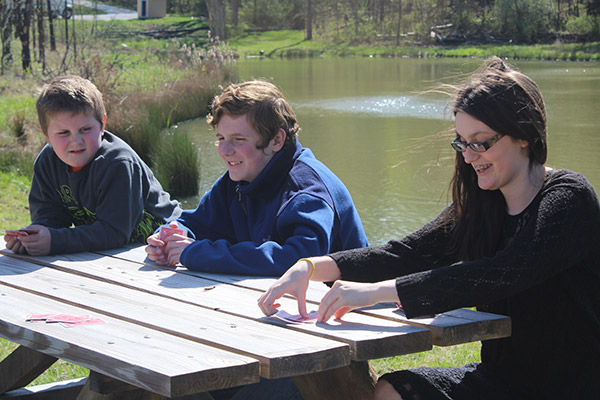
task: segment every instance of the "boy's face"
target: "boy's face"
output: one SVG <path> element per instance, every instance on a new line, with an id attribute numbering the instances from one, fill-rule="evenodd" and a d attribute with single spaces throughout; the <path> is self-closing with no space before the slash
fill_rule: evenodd
<path id="1" fill-rule="evenodd" d="M 217 126 L 217 142 L 219 155 L 223 158 L 229 171 L 230 178 L 234 181 L 243 181 L 252 182 L 260 173 L 272 158 L 283 146 L 285 138 L 284 130 L 280 130 L 265 148 L 259 149 L 256 147 L 262 142 L 262 138 L 256 130 L 248 123 L 246 114 L 239 116 L 232 116 L 227 114 L 223 114 Z"/>
<path id="2" fill-rule="evenodd" d="M 100 124 L 91 113 L 58 112 L 50 116 L 46 136 L 46 140 L 53 148 L 58 157 L 66 164 L 72 167 L 82 167 L 86 165 L 93 159 L 101 144 L 106 118 L 104 115 L 104 123 Z"/>

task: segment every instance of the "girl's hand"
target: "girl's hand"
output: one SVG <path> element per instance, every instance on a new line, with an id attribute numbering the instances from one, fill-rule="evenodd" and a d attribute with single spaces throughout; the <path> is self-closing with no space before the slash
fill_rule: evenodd
<path id="1" fill-rule="evenodd" d="M 285 294 L 289 294 L 297 298 L 299 314 L 307 319 L 308 315 L 306 309 L 306 293 L 309 283 L 309 278 L 313 271 L 312 265 L 307 261 L 303 260 L 296 263 L 281 276 L 258 300 L 258 304 L 264 314 L 268 316 L 277 313 L 280 304 L 274 303 Z"/>
<path id="2" fill-rule="evenodd" d="M 369 306 L 382 302 L 399 302 L 394 279 L 386 281 L 374 283 L 364 283 L 345 281 L 339 280 L 335 282 L 330 290 L 325 295 L 321 301 L 318 312 L 317 322 L 325 322 L 333 316 L 340 319 L 348 312 L 358 308 Z"/>

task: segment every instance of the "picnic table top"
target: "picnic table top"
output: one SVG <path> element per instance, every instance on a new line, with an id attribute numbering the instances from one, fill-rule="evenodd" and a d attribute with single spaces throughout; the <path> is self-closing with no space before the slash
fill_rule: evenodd
<path id="1" fill-rule="evenodd" d="M 0 336 L 44 355 L 66 360 L 108 377 L 166 397 L 176 397 L 256 382 L 261 378 L 297 377 L 345 367 L 355 362 L 430 350 L 434 344 L 446 346 L 510 335 L 510 318 L 464 309 L 429 317 L 408 320 L 395 306 L 385 305 L 362 310 L 324 324 L 294 323 L 275 317 L 265 317 L 257 306 L 257 298 L 274 282 L 275 278 L 200 273 L 181 268 L 160 267 L 147 259 L 144 247 L 131 245 L 116 250 L 37 257 L 16 255 L 0 246 Z M 25 356 L 15 357 L 16 362 L 6 359 L 0 363 L 0 393 L 15 389 L 24 379 L 8 376 L 26 368 Z M 32 314 L 47 314 L 96 319 L 96 323 L 74 324 L 27 320 Z M 309 308 L 316 310 L 319 301 L 328 286 L 312 281 L 307 296 Z M 281 298 L 281 308 L 291 314 L 298 313 L 295 298 Z"/>

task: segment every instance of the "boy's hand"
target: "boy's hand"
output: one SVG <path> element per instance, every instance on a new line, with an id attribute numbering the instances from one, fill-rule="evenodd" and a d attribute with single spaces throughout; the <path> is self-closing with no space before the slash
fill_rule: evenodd
<path id="1" fill-rule="evenodd" d="M 174 234 L 164 240 L 165 244 L 164 250 L 166 255 L 167 264 L 172 267 L 176 267 L 180 262 L 180 256 L 184 249 L 186 247 L 194 241 L 194 239 L 189 237 L 177 234 Z"/>
<path id="2" fill-rule="evenodd" d="M 148 246 L 146 246 L 145 250 L 148 255 L 148 258 L 160 265 L 166 265 L 167 263 L 165 254 L 163 250 L 164 246 L 164 242 L 158 239 L 158 233 L 148 236 L 147 240 Z"/>
<path id="3" fill-rule="evenodd" d="M 175 267 L 179 261 L 179 255 L 185 246 L 193 241 L 193 239 L 187 237 L 185 230 L 180 229 L 178 224 L 175 220 L 166 225 L 162 225 L 160 232 L 152 235 L 147 238 L 148 245 L 145 250 L 149 258 L 160 265 L 167 265 Z M 181 241 L 185 241 L 187 243 L 181 247 Z M 178 251 L 174 248 L 178 248 L 182 248 Z M 176 242 L 178 243 L 177 245 L 171 244 Z"/>
<path id="4" fill-rule="evenodd" d="M 41 225 L 31 225 L 24 229 L 38 231 L 37 233 L 29 233 L 25 235 L 13 236 L 5 236 L 5 240 L 7 243 L 6 248 L 11 250 L 17 254 L 23 254 L 27 253 L 36 256 L 46 255 L 50 253 L 51 243 L 51 235 L 49 230 L 45 227 Z"/>
<path id="5" fill-rule="evenodd" d="M 6 243 L 5 247 L 9 250 L 13 251 L 13 253 L 18 254 L 25 254 L 26 252 L 20 241 L 18 239 L 19 236 L 10 234 L 11 233 L 6 233 L 4 237 L 4 239 Z"/>

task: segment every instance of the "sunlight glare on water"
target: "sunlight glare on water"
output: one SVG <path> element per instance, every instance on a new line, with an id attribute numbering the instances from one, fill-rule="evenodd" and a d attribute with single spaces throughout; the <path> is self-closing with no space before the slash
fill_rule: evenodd
<path id="1" fill-rule="evenodd" d="M 439 119 L 443 118 L 446 102 L 438 100 L 431 100 L 427 101 L 419 96 L 371 96 L 364 97 L 335 98 L 303 103 L 292 103 L 293 108 L 296 110 L 320 112 L 319 110 L 330 112 L 347 113 L 357 113 L 377 117 L 409 117 L 435 119 Z"/>

